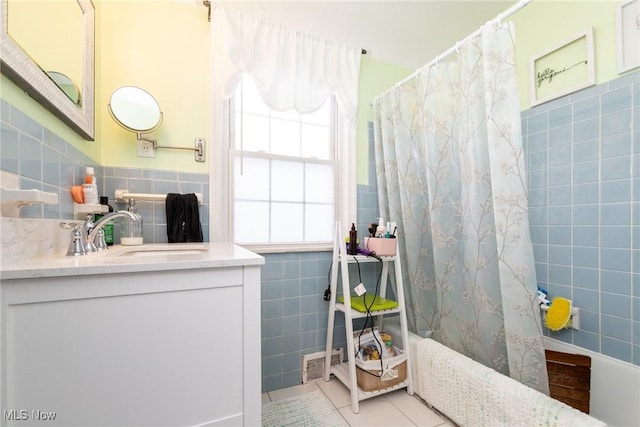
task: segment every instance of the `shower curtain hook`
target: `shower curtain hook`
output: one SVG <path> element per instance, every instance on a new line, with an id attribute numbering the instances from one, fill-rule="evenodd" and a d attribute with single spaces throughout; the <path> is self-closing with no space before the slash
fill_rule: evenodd
<path id="1" fill-rule="evenodd" d="M 460 51 L 459 49 L 460 43 L 459 41 L 455 43 L 455 50 L 458 55 L 460 55 Z"/>

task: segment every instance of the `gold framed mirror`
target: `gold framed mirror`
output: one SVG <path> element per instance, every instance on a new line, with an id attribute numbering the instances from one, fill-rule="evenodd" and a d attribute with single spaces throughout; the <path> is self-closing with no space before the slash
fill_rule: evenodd
<path id="1" fill-rule="evenodd" d="M 76 3 L 80 13 L 76 14 L 81 21 L 74 23 L 75 32 L 79 32 L 75 49 L 81 49 L 81 53 L 75 52 L 70 56 L 78 58 L 79 68 L 75 83 L 78 87 L 80 95 L 75 99 L 57 83 L 47 71 L 59 73 L 63 70 L 47 70 L 33 58 L 37 55 L 22 46 L 27 44 L 15 39 L 9 29 L 33 24 L 25 21 L 24 15 L 43 13 L 38 9 L 42 2 L 21 2 L 20 7 L 33 7 L 32 11 L 23 11 L 15 17 L 20 19 L 17 23 L 12 21 L 12 3 L 22 0 L 1 0 L 0 32 L 0 47 L 2 54 L 0 61 L 1 71 L 29 95 L 86 140 L 94 140 L 94 106 L 95 22 L 95 10 L 91 0 L 65 0 L 65 2 Z M 31 31 L 37 33 L 37 39 L 48 39 L 47 29 L 38 24 L 32 27 Z M 58 50 L 59 57 L 69 57 L 68 42 L 64 45 L 51 47 Z M 54 28 L 50 32 L 57 32 Z"/>

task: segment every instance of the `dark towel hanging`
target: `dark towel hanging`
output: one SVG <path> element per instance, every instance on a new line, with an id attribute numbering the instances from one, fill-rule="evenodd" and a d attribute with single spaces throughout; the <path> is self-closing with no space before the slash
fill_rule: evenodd
<path id="1" fill-rule="evenodd" d="M 168 193 L 166 200 L 167 234 L 169 243 L 190 242 L 203 242 L 203 238 L 202 227 L 200 221 L 197 196 L 193 193 L 185 194 Z"/>

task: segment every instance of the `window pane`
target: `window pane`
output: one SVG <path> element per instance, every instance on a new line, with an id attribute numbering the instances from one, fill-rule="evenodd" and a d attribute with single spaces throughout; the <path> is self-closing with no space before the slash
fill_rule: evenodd
<path id="1" fill-rule="evenodd" d="M 314 157 L 320 159 L 327 160 L 331 160 L 331 141 L 330 139 L 329 128 L 325 126 L 302 124 L 301 128 L 302 140 L 302 146 L 301 148 L 303 157 Z"/>
<path id="2" fill-rule="evenodd" d="M 234 207 L 234 241 L 238 243 L 264 243 L 269 242 L 269 202 L 252 202 L 236 201 Z"/>
<path id="3" fill-rule="evenodd" d="M 298 203 L 273 203 L 271 209 L 271 242 L 281 243 L 288 242 L 301 242 L 303 238 L 303 205 Z"/>
<path id="4" fill-rule="evenodd" d="M 304 164 L 295 162 L 273 160 L 271 164 L 271 199 L 275 201 L 290 201 L 303 202 L 304 176 Z"/>
<path id="5" fill-rule="evenodd" d="M 305 201 L 309 202 L 326 203 L 334 203 L 334 194 L 335 190 L 334 179 L 334 165 L 312 164 L 305 164 Z"/>
<path id="6" fill-rule="evenodd" d="M 305 210 L 304 228 L 305 230 L 305 241 L 310 242 L 325 242 L 333 240 L 334 214 L 334 209 L 333 205 L 305 204 Z"/>
<path id="7" fill-rule="evenodd" d="M 292 156 L 300 156 L 300 124 L 289 120 L 271 119 L 271 153 Z"/>
<path id="8" fill-rule="evenodd" d="M 267 152 L 269 148 L 269 121 L 268 117 L 257 116 L 249 114 L 245 114 L 241 122 L 239 117 L 237 118 L 238 122 L 242 124 L 242 134 L 236 134 L 236 149 L 241 149 L 240 143 L 242 142 L 242 149 L 247 151 L 260 151 Z"/>
<path id="9" fill-rule="evenodd" d="M 283 119 L 296 122 L 299 122 L 302 115 L 295 110 L 293 109 L 284 112 L 282 112 L 275 110 L 271 110 L 271 117 L 275 119 Z"/>
<path id="10" fill-rule="evenodd" d="M 234 198 L 248 200 L 269 200 L 269 159 L 263 159 L 253 158 L 245 156 L 241 159 L 239 156 L 234 158 L 234 183 L 235 187 Z"/>
<path id="11" fill-rule="evenodd" d="M 333 238 L 336 210 L 336 170 L 333 127 L 334 98 L 329 98 L 319 110 L 310 114 L 300 114 L 294 110 L 283 112 L 272 110 L 263 102 L 251 77 L 243 76 L 242 90 L 237 90 L 233 100 L 235 126 L 231 135 L 234 139 L 230 153 L 233 167 L 233 199 L 234 241 L 247 244 L 277 243 L 330 242 Z M 306 163 L 311 158 L 322 160 L 329 164 Z"/>

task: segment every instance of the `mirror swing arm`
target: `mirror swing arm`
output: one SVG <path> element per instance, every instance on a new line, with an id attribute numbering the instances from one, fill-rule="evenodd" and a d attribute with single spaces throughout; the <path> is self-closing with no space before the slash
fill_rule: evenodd
<path id="1" fill-rule="evenodd" d="M 153 140 L 143 137 L 141 132 L 136 132 L 137 140 L 147 142 L 152 144 L 154 150 L 162 149 L 186 150 L 195 152 L 195 161 L 200 162 L 205 162 L 204 145 L 204 138 L 195 138 L 195 148 L 186 147 L 182 147 L 166 146 L 158 145 L 157 140 L 153 139 Z"/>
<path id="2" fill-rule="evenodd" d="M 132 86 L 125 86 L 117 89 L 112 95 L 108 107 L 108 111 L 115 122 L 125 129 L 135 133 L 139 142 L 143 142 L 151 144 L 153 150 L 162 149 L 188 150 L 195 152 L 195 161 L 200 162 L 205 162 L 205 150 L 204 146 L 205 142 L 205 138 L 195 138 L 195 148 L 158 145 L 157 140 L 143 137 L 143 133 L 150 133 L 159 128 L 163 120 L 163 114 L 157 102 L 153 96 L 144 90 L 140 88 Z"/>

